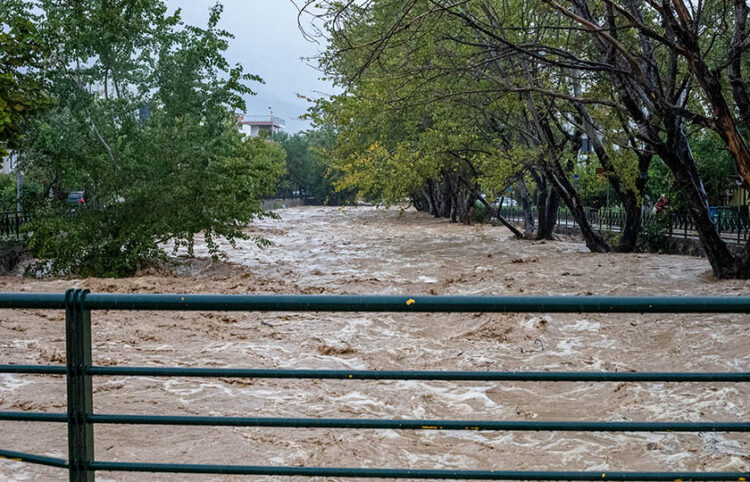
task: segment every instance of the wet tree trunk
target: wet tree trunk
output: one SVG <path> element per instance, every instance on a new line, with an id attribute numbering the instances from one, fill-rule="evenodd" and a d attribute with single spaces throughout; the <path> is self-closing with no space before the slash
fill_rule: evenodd
<path id="1" fill-rule="evenodd" d="M 702 242 L 703 248 L 716 276 L 720 278 L 750 278 L 750 267 L 745 259 L 736 259 L 730 251 L 727 245 L 721 238 L 710 216 L 708 198 L 682 126 L 684 120 L 680 118 L 672 118 L 668 132 L 666 145 L 660 147 L 657 151 L 673 173 L 676 181 L 685 197 L 686 203 Z"/>
<path id="2" fill-rule="evenodd" d="M 451 223 L 457 223 L 458 221 L 458 203 L 456 202 L 456 198 L 455 193 L 452 192 L 450 193 L 451 197 L 451 208 L 450 212 L 449 219 Z"/>
<path id="3" fill-rule="evenodd" d="M 548 187 L 546 180 L 542 174 L 532 170 L 532 174 L 537 184 L 537 199 L 538 225 L 536 238 L 549 240 L 553 239 L 553 234 L 557 219 L 559 204 L 559 198 L 556 192 Z"/>
<path id="4" fill-rule="evenodd" d="M 462 223 L 467 225 L 471 225 L 474 220 L 475 204 L 478 197 L 481 197 L 481 194 L 477 194 L 480 188 L 476 187 L 470 191 L 466 199 L 465 208 L 465 213 L 462 217 Z"/>
<path id="5" fill-rule="evenodd" d="M 553 132 L 549 116 L 541 116 L 533 96 L 530 92 L 525 94 L 527 109 L 531 116 L 531 123 L 540 138 L 546 146 L 547 158 L 541 160 L 540 166 L 550 184 L 567 206 L 578 224 L 585 243 L 592 252 L 610 252 L 611 248 L 598 231 L 591 226 L 583 208 L 578 192 L 568 178 L 566 173 L 560 164 L 560 155 L 563 151 L 566 141 L 558 142 Z M 575 139 L 571 150 L 576 153 L 580 145 L 581 132 L 577 132 L 571 136 L 565 132 L 558 123 L 557 128 L 568 139 Z M 529 75 L 529 68 L 526 64 L 524 68 L 526 74 Z"/>
<path id="6" fill-rule="evenodd" d="M 613 162 L 601 141 L 597 130 L 586 106 L 579 102 L 574 105 L 581 118 L 583 127 L 602 167 L 606 173 L 607 179 L 623 206 L 625 213 L 625 220 L 621 237 L 615 251 L 622 252 L 632 252 L 636 247 L 642 221 L 639 196 L 645 186 L 644 175 L 647 171 L 651 160 L 651 155 L 639 156 L 639 176 L 636 182 L 637 192 L 627 186 L 616 172 Z M 639 187 L 638 180 L 642 180 Z"/>
<path id="7" fill-rule="evenodd" d="M 640 205 L 636 199 L 628 199 L 628 201 L 623 200 L 623 206 L 625 217 L 623 231 L 615 251 L 620 252 L 633 252 L 636 247 L 642 223 L 642 213 Z"/>
<path id="8" fill-rule="evenodd" d="M 425 184 L 422 190 L 422 193 L 428 205 L 429 211 L 430 214 L 436 217 L 439 217 L 438 206 L 437 200 L 435 196 L 435 181 L 432 179 L 428 179 Z"/>
<path id="9" fill-rule="evenodd" d="M 526 239 L 527 237 L 522 233 L 511 223 L 504 218 L 500 213 L 498 208 L 496 215 L 499 222 L 503 224 L 506 227 L 515 235 L 517 239 Z M 477 190 L 476 192 L 477 198 L 486 208 L 488 212 L 492 212 L 492 207 L 485 198 L 481 196 L 481 193 Z"/>
<path id="10" fill-rule="evenodd" d="M 585 243 L 590 251 L 602 253 L 610 252 L 611 248 L 598 231 L 592 227 L 585 212 L 579 196 L 577 192 L 560 165 L 558 159 L 551 159 L 543 164 L 543 168 L 547 177 L 557 193 L 566 204 L 572 215 L 577 222 Z"/>
<path id="11" fill-rule="evenodd" d="M 466 192 L 461 184 L 459 176 L 454 172 L 448 172 L 445 176 L 445 180 L 447 195 L 450 199 L 450 203 L 451 205 L 449 218 L 451 223 L 456 223 L 462 220 L 466 215 Z"/>
<path id="12" fill-rule="evenodd" d="M 547 189 L 541 197 L 541 201 L 537 204 L 539 215 L 537 234 L 537 239 L 552 240 L 554 231 L 557 221 L 560 199 L 556 191 L 552 189 Z"/>
<path id="13" fill-rule="evenodd" d="M 450 191 L 448 175 L 445 173 L 443 173 L 442 183 L 440 183 L 439 190 L 441 202 L 440 203 L 440 217 L 449 218 L 451 217 L 453 211 L 452 196 Z"/>
<path id="14" fill-rule="evenodd" d="M 524 221 L 524 230 L 526 237 L 530 237 L 533 233 L 535 228 L 535 224 L 532 210 L 533 200 L 524 180 L 523 176 L 522 174 L 517 182 L 517 190 L 520 195 Z"/>
<path id="15" fill-rule="evenodd" d="M 638 238 L 641 228 L 643 219 L 642 200 L 629 198 L 627 202 L 623 201 L 623 205 L 625 212 L 625 219 L 623 232 L 615 251 L 622 252 L 633 252 L 637 246 Z M 650 153 L 638 153 L 638 175 L 635 181 L 636 192 L 643 194 L 645 190 L 645 186 L 648 179 L 648 171 L 653 155 Z M 632 198 L 635 198 L 635 192 L 629 191 L 633 194 Z"/>
<path id="16" fill-rule="evenodd" d="M 435 210 L 433 202 L 432 197 L 428 191 L 428 187 L 426 187 L 422 189 L 422 195 L 424 198 L 428 208 L 427 210 L 429 214 L 434 215 Z"/>

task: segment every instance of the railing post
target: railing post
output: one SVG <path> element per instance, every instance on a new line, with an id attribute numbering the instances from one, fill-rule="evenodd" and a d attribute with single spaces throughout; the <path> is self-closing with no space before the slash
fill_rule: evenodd
<path id="1" fill-rule="evenodd" d="M 89 290 L 71 289 L 65 293 L 66 313 L 66 355 L 67 379 L 68 448 L 69 476 L 70 482 L 94 482 L 94 472 L 87 468 L 94 459 L 94 440 L 93 425 L 87 421 L 93 410 L 93 397 L 91 376 L 85 373 L 85 368 L 92 365 L 91 330 L 90 311 L 84 308 L 84 299 Z"/>
<path id="2" fill-rule="evenodd" d="M 674 215 L 671 213 L 667 213 L 668 219 L 667 217 L 668 223 L 668 236 L 670 239 L 673 235 L 674 219 Z"/>
<path id="3" fill-rule="evenodd" d="M 683 219 L 684 227 L 684 238 L 687 239 L 688 235 L 688 227 L 689 219 L 691 218 L 686 217 L 689 215 L 685 215 Z"/>
<path id="4" fill-rule="evenodd" d="M 737 214 L 736 219 L 735 226 L 737 230 L 737 243 L 739 244 L 741 241 L 741 228 L 740 221 L 741 223 L 739 208 Z"/>

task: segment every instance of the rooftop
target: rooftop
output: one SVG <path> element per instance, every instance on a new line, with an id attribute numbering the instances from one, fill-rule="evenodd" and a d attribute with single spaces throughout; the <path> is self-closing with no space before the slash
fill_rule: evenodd
<path id="1" fill-rule="evenodd" d="M 240 122 L 247 125 L 264 125 L 285 126 L 285 120 L 281 118 L 271 115 L 251 115 L 239 114 Z"/>

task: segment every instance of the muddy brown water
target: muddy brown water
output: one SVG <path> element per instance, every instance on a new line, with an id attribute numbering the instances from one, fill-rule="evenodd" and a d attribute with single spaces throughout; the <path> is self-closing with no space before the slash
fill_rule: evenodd
<path id="1" fill-rule="evenodd" d="M 750 371 L 750 317 L 743 315 L 546 314 L 452 314 L 93 312 L 94 361 L 102 365 L 214 367 L 454 370 Z M 196 258 L 173 268 L 154 269 L 129 279 L 35 280 L 18 277 L 0 277 L 1 291 L 59 292 L 76 285 L 101 293 L 471 294 L 692 295 L 750 295 L 748 281 L 714 281 L 705 258 L 640 254 L 592 254 L 576 241 L 536 242 L 514 240 L 503 227 L 453 225 L 418 212 L 356 208 L 300 207 L 281 211 L 282 220 L 260 220 L 247 232 L 272 240 L 276 246 L 261 251 L 250 240 L 226 249 L 227 261 L 212 262 L 199 244 Z M 492 420 L 737 421 L 750 420 L 750 388 L 745 384 L 697 383 L 555 383 L 189 379 L 103 377 L 94 379 L 95 411 L 106 413 L 303 417 L 477 419 Z M 750 471 L 750 434 L 612 433 L 283 429 L 97 425 L 95 430 L 97 460 L 236 464 L 465 469 L 570 470 Z M 32 310 L 0 311 L 0 363 L 56 364 L 64 362 L 64 313 Z M 0 410 L 65 412 L 64 378 L 0 374 Z M 0 448 L 66 458 L 65 424 L 0 423 Z M 0 459 L 0 480 L 66 480 L 64 471 Z M 97 480 L 237 480 L 241 477 L 100 473 Z"/>

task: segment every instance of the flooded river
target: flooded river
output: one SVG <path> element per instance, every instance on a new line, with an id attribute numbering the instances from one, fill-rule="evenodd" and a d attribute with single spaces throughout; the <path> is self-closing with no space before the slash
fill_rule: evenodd
<path id="1" fill-rule="evenodd" d="M 93 317 L 94 361 L 100 365 L 211 367 L 454 370 L 709 371 L 750 371 L 750 317 L 743 315 L 533 314 L 320 314 L 94 312 Z M 750 282 L 713 280 L 706 259 L 642 254 L 591 254 L 582 243 L 567 239 L 553 242 L 517 241 L 501 227 L 456 225 L 417 212 L 360 208 L 301 207 L 280 211 L 281 220 L 259 220 L 247 233 L 271 240 L 275 246 L 261 250 L 250 240 L 225 249 L 226 261 L 211 261 L 200 245 L 195 260 L 182 259 L 178 266 L 153 269 L 131 279 L 35 280 L 17 277 L 0 278 L 0 290 L 59 292 L 76 285 L 101 293 L 473 294 L 486 295 L 568 294 L 589 295 L 750 295 Z M 184 379 L 105 377 L 95 379 L 94 400 L 96 412 L 230 416 L 512 420 L 689 421 L 750 421 L 750 385 L 711 383 L 529 383 L 405 381 Z M 565 470 L 750 471 L 750 434 L 514 432 L 290 429 L 96 425 L 96 458 L 100 460 L 266 465 L 467 469 Z M 64 313 L 21 310 L 0 312 L 0 363 L 58 364 L 64 362 Z M 0 375 L 0 410 L 65 412 L 65 378 Z M 0 423 L 0 447 L 65 458 L 67 446 L 64 424 Z M 65 471 L 0 459 L 0 480 L 66 480 Z M 141 475 L 101 472 L 97 480 L 240 480 L 229 476 Z"/>

